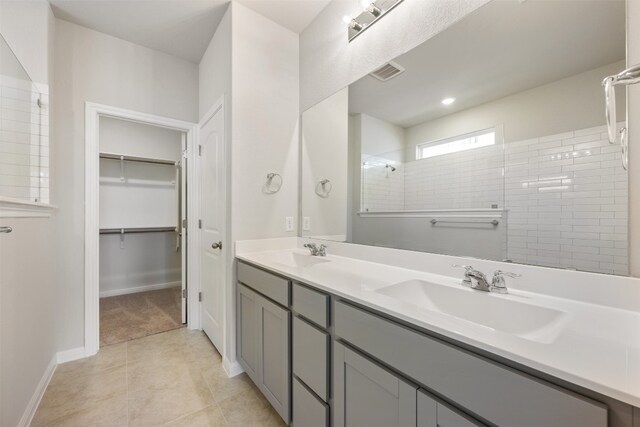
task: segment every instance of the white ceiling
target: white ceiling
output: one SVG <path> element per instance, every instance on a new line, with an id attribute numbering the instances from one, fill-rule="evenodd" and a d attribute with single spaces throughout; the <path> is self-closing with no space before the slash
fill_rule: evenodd
<path id="1" fill-rule="evenodd" d="M 49 0 L 56 17 L 138 44 L 198 63 L 202 57 L 231 0 Z M 301 32 L 320 12 L 332 0 L 239 0 L 243 4 L 264 16 L 297 33 Z"/>
<path id="2" fill-rule="evenodd" d="M 351 113 L 365 113 L 403 127 L 408 127 L 491 101 L 624 59 L 625 55 L 625 0 L 558 1 L 538 0 L 517 1 L 512 0 L 491 2 L 435 37 L 394 60 L 407 69 L 404 73 L 386 82 L 381 82 L 368 75 L 349 86 L 349 108 Z M 456 97 L 455 103 L 445 108 L 440 101 L 447 97 Z"/>
<path id="3" fill-rule="evenodd" d="M 332 0 L 237 0 L 241 3 L 265 17 L 297 33 L 301 33 Z"/>

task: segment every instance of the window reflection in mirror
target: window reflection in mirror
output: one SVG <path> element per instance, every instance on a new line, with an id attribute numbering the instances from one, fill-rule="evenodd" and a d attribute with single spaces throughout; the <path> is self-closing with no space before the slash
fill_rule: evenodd
<path id="1" fill-rule="evenodd" d="M 620 145 L 607 143 L 601 79 L 625 69 L 625 1 L 582 1 L 577 15 L 575 1 L 493 1 L 419 46 L 392 61 L 405 70 L 386 82 L 368 75 L 303 113 L 302 168 L 302 197 L 303 235 L 363 244 L 623 275 L 629 274 L 627 237 L 628 191 L 627 175 L 622 166 Z M 334 187 L 326 199 L 319 196 L 312 189 L 322 179 L 329 179 Z M 617 98 L 617 117 L 626 118 L 624 91 Z"/>

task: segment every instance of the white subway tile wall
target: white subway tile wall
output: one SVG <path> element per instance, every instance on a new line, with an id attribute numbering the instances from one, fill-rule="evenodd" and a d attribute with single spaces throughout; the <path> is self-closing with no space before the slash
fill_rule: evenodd
<path id="1" fill-rule="evenodd" d="M 613 274 L 627 275 L 628 271 L 627 217 L 628 213 L 628 176 L 621 163 L 620 146 L 608 144 L 605 126 L 586 129 L 506 144 L 505 149 L 505 205 L 509 212 L 508 237 L 508 258 L 516 262 Z"/>
<path id="2" fill-rule="evenodd" d="M 49 127 L 48 96 L 40 93 L 32 82 L 10 76 L 0 75 L 0 196 L 27 201 L 49 203 Z M 42 107 L 37 106 L 40 98 Z"/>
<path id="3" fill-rule="evenodd" d="M 504 195 L 503 162 L 504 155 L 502 142 L 494 145 L 405 163 L 405 210 L 452 209 L 465 209 L 502 207 Z"/>
<path id="4" fill-rule="evenodd" d="M 362 211 L 400 211 L 405 209 L 405 176 L 404 165 L 392 160 L 381 157 L 369 157 L 363 161 L 362 172 Z M 386 167 L 386 165 L 392 166 L 397 170 L 393 171 L 391 167 Z"/>
<path id="5" fill-rule="evenodd" d="M 620 146 L 608 144 L 605 125 L 532 139 L 470 150 L 396 165 L 396 172 L 390 172 L 381 158 L 364 166 L 362 176 L 363 211 L 380 211 L 491 208 L 496 206 L 507 210 L 506 258 L 515 262 L 612 274 L 628 275 L 628 176 L 621 163 Z"/>

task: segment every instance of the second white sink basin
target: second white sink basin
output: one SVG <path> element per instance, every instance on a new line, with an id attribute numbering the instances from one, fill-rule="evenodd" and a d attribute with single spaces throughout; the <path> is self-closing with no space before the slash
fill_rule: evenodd
<path id="1" fill-rule="evenodd" d="M 463 287 L 458 288 L 419 280 L 410 280 L 375 290 L 376 292 L 418 307 L 427 310 L 437 312 L 480 325 L 488 328 L 519 336 L 526 339 L 543 343 L 551 343 L 561 331 L 567 313 L 556 309 L 529 304 L 518 300 L 510 296 L 498 295 Z"/>

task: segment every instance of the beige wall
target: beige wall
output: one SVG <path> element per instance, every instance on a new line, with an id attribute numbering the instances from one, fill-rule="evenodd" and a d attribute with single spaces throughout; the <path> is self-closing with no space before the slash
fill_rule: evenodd
<path id="1" fill-rule="evenodd" d="M 226 311 L 225 349 L 221 349 L 227 365 L 235 362 L 235 276 L 233 242 L 238 239 L 295 236 L 296 231 L 285 232 L 285 216 L 296 217 L 298 212 L 298 107 L 299 103 L 298 54 L 298 35 L 236 2 L 232 2 L 199 65 L 200 88 L 199 117 L 201 118 L 224 93 L 225 99 L 227 152 L 226 157 L 227 176 L 230 188 L 227 203 L 227 244 Z M 269 172 L 279 173 L 284 179 L 282 188 L 277 194 L 267 195 L 261 191 Z"/>
<path id="2" fill-rule="evenodd" d="M 58 291 L 56 302 L 59 308 L 57 343 L 59 350 L 68 350 L 84 346 L 84 190 L 84 114 L 85 102 L 92 102 L 194 122 L 198 119 L 198 72 L 197 65 L 160 52 L 137 45 L 61 20 L 56 20 L 55 71 L 56 96 L 52 119 L 56 125 L 53 134 L 55 141 L 64 141 L 53 154 L 57 167 L 52 170 L 54 185 L 55 202 L 60 206 L 56 224 L 56 238 L 59 243 L 56 253 Z"/>
<path id="3" fill-rule="evenodd" d="M 55 360 L 56 307 L 54 303 L 56 292 L 54 254 L 55 249 L 54 231 L 54 218 L 21 218 L 0 218 L 0 226 L 12 226 L 12 234 L 0 234 L 0 426 L 16 426 L 29 409 L 29 404 L 37 390 L 38 385 L 47 374 Z M 47 1 L 4 1 L 0 2 L 0 31 L 32 79 L 46 92 L 53 81 L 53 56 L 51 46 L 55 36 L 53 15 Z M 52 141 L 51 148 L 56 148 Z"/>
<path id="4" fill-rule="evenodd" d="M 339 240 L 345 240 L 347 233 L 347 204 L 348 184 L 347 180 L 348 160 L 348 120 L 348 88 L 345 88 L 303 113 L 302 118 L 303 125 L 301 163 L 301 190 L 302 216 L 310 218 L 311 229 L 302 231 L 302 236 L 334 236 Z M 328 197 L 321 197 L 316 194 L 317 184 L 324 179 L 329 179 L 331 188 Z"/>

